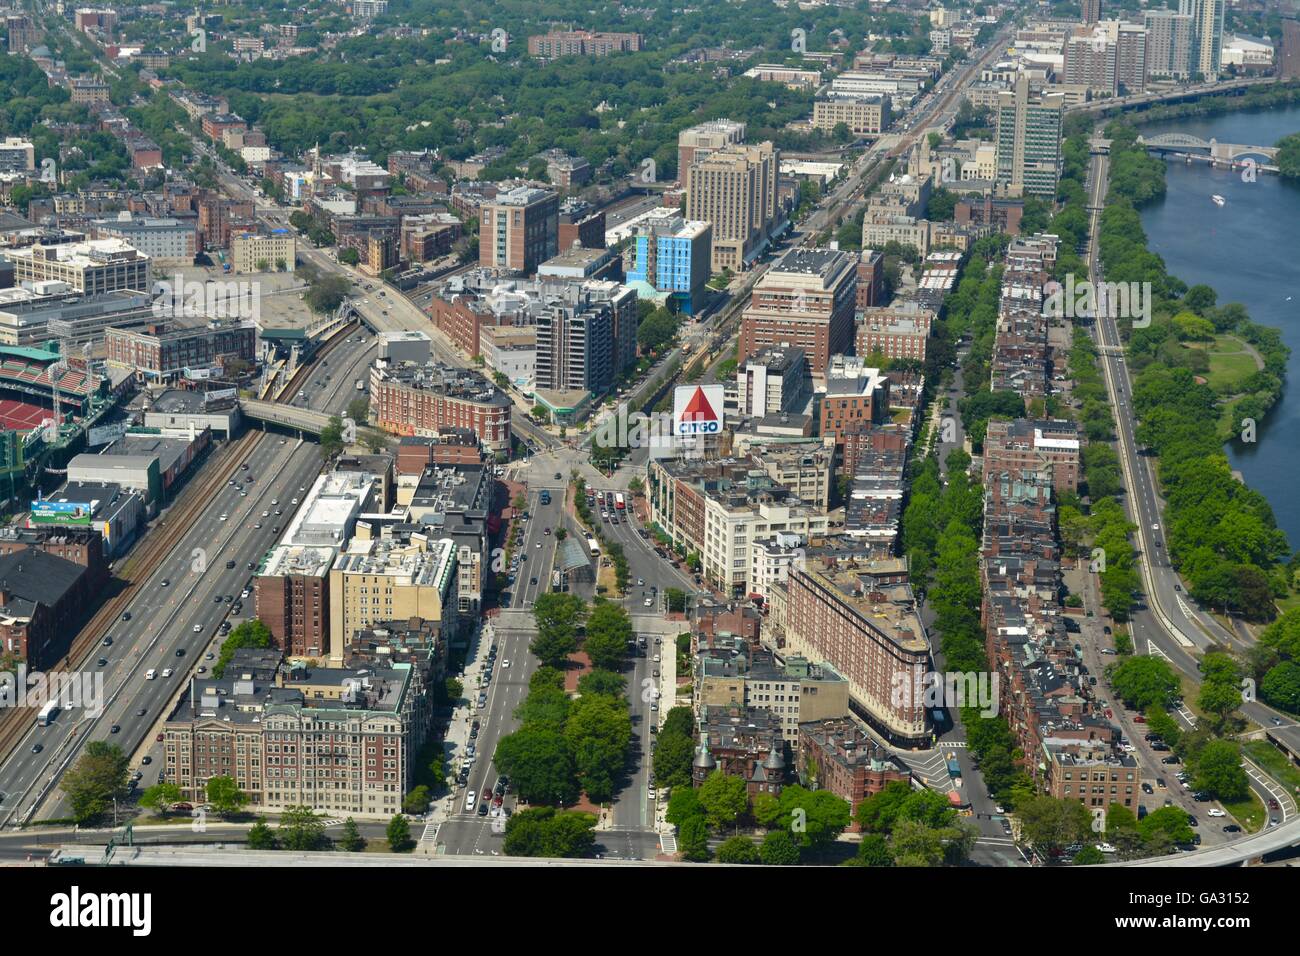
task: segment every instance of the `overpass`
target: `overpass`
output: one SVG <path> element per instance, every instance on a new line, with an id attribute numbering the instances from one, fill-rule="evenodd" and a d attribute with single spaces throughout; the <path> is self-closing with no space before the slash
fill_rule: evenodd
<path id="1" fill-rule="evenodd" d="M 1234 79 L 1220 83 L 1208 83 L 1166 90 L 1100 99 L 1065 107 L 1066 113 L 1100 114 L 1131 109 L 1142 109 L 1163 103 L 1192 102 L 1207 96 L 1226 95 L 1242 95 L 1251 87 L 1277 82 L 1273 76 Z"/>
<path id="2" fill-rule="evenodd" d="M 294 430 L 302 434 L 309 434 L 319 437 L 324 428 L 328 425 L 330 416 L 324 413 L 305 408 L 297 408 L 282 402 L 249 399 L 240 399 L 240 405 L 243 416 L 267 425 L 273 425 Z"/>

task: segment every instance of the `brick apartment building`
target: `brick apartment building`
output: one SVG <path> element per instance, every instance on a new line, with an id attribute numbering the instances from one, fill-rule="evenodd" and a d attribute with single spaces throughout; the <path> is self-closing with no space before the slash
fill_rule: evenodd
<path id="1" fill-rule="evenodd" d="M 754 286 L 749 304 L 744 310 L 740 334 L 738 358 L 740 362 L 764 347 L 791 346 L 802 349 L 814 376 L 825 374 L 833 354 L 848 352 L 851 348 L 856 301 L 857 257 L 847 252 L 813 249 L 792 249 L 783 254 Z"/>

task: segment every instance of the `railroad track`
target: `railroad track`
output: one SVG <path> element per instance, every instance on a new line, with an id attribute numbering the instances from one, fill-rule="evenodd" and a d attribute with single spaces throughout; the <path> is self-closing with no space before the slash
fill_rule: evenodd
<path id="1" fill-rule="evenodd" d="M 128 606 L 147 577 L 151 567 L 156 567 L 162 558 L 169 554 L 245 458 L 254 450 L 264 437 L 265 432 L 248 432 L 218 452 L 209 466 L 210 472 L 186 489 L 166 517 L 146 534 L 129 559 L 118 568 L 116 575 L 127 585 L 101 606 L 74 638 L 63 663 L 66 670 L 72 662 L 86 659 L 102 636 Z M 7 756 L 30 723 L 32 708 L 8 709 L 0 720 L 0 755 Z"/>
<path id="2" fill-rule="evenodd" d="M 70 669 L 72 661 L 84 662 L 94 650 L 101 638 L 127 608 L 150 573 L 172 551 L 244 460 L 255 451 L 265 437 L 265 430 L 247 432 L 218 451 L 206 465 L 199 479 L 188 486 L 166 515 L 146 533 L 127 559 L 116 568 L 115 575 L 126 585 L 97 610 L 74 638 L 63 663 L 64 669 Z M 7 758 L 25 730 L 31 726 L 33 708 L 10 708 L 0 716 L 0 759 Z M 315 362 L 298 368 L 286 389 L 288 396 L 296 395 Z M 318 359 L 331 353 L 347 336 L 341 333 L 354 331 L 354 323 L 340 329 L 317 354 Z"/>

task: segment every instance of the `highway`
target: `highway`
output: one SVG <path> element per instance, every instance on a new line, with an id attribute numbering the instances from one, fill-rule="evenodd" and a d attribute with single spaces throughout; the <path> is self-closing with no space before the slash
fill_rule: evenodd
<path id="1" fill-rule="evenodd" d="M 194 668 L 212 666 L 204 655 L 217 652 L 220 642 L 217 629 L 252 578 L 256 564 L 278 538 L 277 529 L 290 521 L 293 505 L 321 470 L 319 445 L 267 433 L 242 462 L 249 467 L 236 469 L 236 480 L 254 479 L 240 491 L 226 483 L 198 522 L 190 526 L 164 561 L 147 571 L 128 607 L 129 621 L 120 620 L 110 629 L 111 647 L 97 642 L 79 668 L 103 674 L 106 707 L 98 718 L 72 710 L 59 715 L 49 727 L 32 726 L 0 767 L 0 825 L 26 820 L 49 793 L 55 795 L 37 815 L 42 818 L 67 816 L 66 800 L 53 788 L 58 776 L 72 764 L 86 740 L 108 740 L 119 745 L 144 774 L 140 789 L 155 783 L 164 763 L 155 737 Z M 302 386 L 313 393 L 316 407 L 341 412 L 356 394 L 351 377 L 343 376 L 325 384 L 328 367 L 314 368 Z M 225 443 L 200 467 L 211 470 L 231 460 Z M 368 335 L 351 362 L 362 362 L 374 342 Z M 254 616 L 251 594 L 233 623 Z M 175 501 L 158 521 L 162 531 L 176 505 Z M 150 668 L 159 674 L 153 681 L 143 676 Z M 161 677 L 164 668 L 174 669 L 171 677 Z M 109 662 L 102 668 L 95 664 L 101 657 Z M 151 760 L 146 767 L 139 763 L 144 755 Z"/>
<path id="2" fill-rule="evenodd" d="M 1124 497 L 1126 512 L 1136 526 L 1138 559 L 1146 600 L 1133 611 L 1130 627 L 1136 652 L 1163 656 L 1176 670 L 1200 683 L 1198 656 L 1217 644 L 1239 649 L 1239 637 L 1225 630 L 1187 595 L 1165 549 L 1161 509 L 1155 475 L 1156 459 L 1138 445 L 1135 435 L 1136 424 L 1131 407 L 1132 384 L 1113 308 L 1099 299 L 1094 331 L 1100 354 L 1100 361 L 1116 424 L 1118 450 L 1128 492 Z M 1095 288 L 1103 289 L 1097 237 L 1108 184 L 1108 153 L 1094 145 L 1090 162 L 1088 190 L 1091 213 L 1091 235 L 1088 253 L 1089 273 Z M 1246 717 L 1288 741 L 1300 742 L 1300 730 L 1294 719 L 1258 701 L 1246 701 L 1239 709 Z M 1285 802 L 1280 812 L 1280 826 L 1267 829 L 1256 838 L 1279 832 L 1290 834 L 1290 843 L 1300 838 L 1300 816 L 1289 815 Z M 1179 856 L 1179 861 L 1215 853 L 1218 860 L 1225 853 L 1248 854 L 1255 837 L 1235 841 L 1230 848 L 1213 848 Z M 1180 704 L 1179 715 L 1187 725 L 1190 714 Z M 1258 781 L 1251 781 L 1255 791 L 1263 791 Z"/>

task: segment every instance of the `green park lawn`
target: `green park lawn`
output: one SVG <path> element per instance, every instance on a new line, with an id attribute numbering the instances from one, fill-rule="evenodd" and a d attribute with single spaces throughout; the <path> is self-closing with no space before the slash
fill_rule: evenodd
<path id="1" fill-rule="evenodd" d="M 1258 370 L 1258 365 L 1253 355 L 1245 348 L 1245 344 L 1234 335 L 1218 335 L 1208 347 L 1209 369 L 1207 380 L 1210 387 L 1220 394 L 1233 394 L 1245 379 Z M 1195 348 L 1208 348 L 1202 345 L 1190 345 Z"/>

